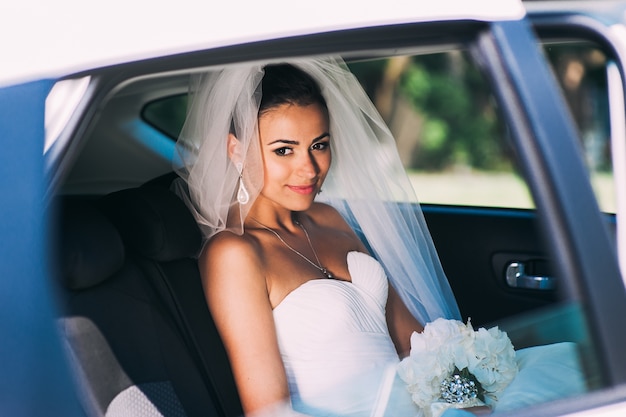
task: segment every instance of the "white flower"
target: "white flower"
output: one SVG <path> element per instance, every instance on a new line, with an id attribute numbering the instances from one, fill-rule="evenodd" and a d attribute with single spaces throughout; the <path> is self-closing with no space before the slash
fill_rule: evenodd
<path id="1" fill-rule="evenodd" d="M 453 368 L 450 361 L 442 361 L 437 351 L 423 351 L 417 356 L 412 349 L 412 354 L 401 361 L 398 368 L 398 373 L 400 377 L 407 385 L 407 389 L 411 393 L 412 399 L 418 406 L 425 407 L 431 403 L 440 396 L 440 385 L 442 380 L 452 372 Z"/>
<path id="2" fill-rule="evenodd" d="M 473 339 L 467 339 L 460 343 L 455 344 L 451 346 L 447 349 L 449 355 L 455 367 L 460 370 L 470 367 L 470 363 L 476 355 L 472 355 L 473 349 L 472 345 Z"/>
<path id="3" fill-rule="evenodd" d="M 428 347 L 432 350 L 434 349 L 447 348 L 456 344 L 461 343 L 468 338 L 472 338 L 473 329 L 469 328 L 460 321 L 454 320 L 449 320 L 438 318 L 434 322 L 426 324 L 423 333 L 423 337 L 426 338 Z"/>
<path id="4" fill-rule="evenodd" d="M 413 332 L 410 339 L 411 347 L 410 355 L 412 356 L 421 353 L 419 352 L 424 352 L 428 351 L 428 346 L 427 339 L 424 335 L 424 333 Z"/>
<path id="5" fill-rule="evenodd" d="M 398 374 L 406 384 L 414 402 L 422 409 L 441 399 L 441 382 L 457 371 L 470 372 L 480 385 L 479 391 L 495 399 L 499 393 L 510 383 L 517 373 L 517 366 L 514 349 L 507 335 L 496 327 L 488 330 L 481 328 L 475 332 L 469 321 L 465 324 L 456 320 L 438 319 L 425 325 L 423 333 L 412 333 L 410 355 L 401 361 L 398 368 Z"/>
<path id="6" fill-rule="evenodd" d="M 476 333 L 474 341 L 474 357 L 470 362 L 468 369 L 478 380 L 481 384 L 482 388 L 488 393 L 495 393 L 504 389 L 513 380 L 516 375 L 518 370 L 515 358 L 515 352 L 510 340 L 505 333 L 495 327 L 488 330 L 481 328 Z"/>

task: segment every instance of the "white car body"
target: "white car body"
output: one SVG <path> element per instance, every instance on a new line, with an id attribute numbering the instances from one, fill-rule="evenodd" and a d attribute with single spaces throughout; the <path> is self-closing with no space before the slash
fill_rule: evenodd
<path id="1" fill-rule="evenodd" d="M 135 60 L 275 38 L 363 27 L 425 21 L 471 19 L 488 21 L 499 20 L 517 20 L 524 16 L 524 6 L 517 0 L 490 0 L 466 1 L 462 0 L 426 1 L 392 0 L 382 3 L 375 1 L 338 1 L 328 0 L 295 3 L 287 0 L 214 2 L 194 0 L 177 1 L 115 0 L 105 3 L 86 3 L 79 0 L 28 0 L 0 3 L 0 38 L 7 40 L 0 44 L 0 53 L 3 63 L 0 73 L 0 86 L 40 78 L 59 77 L 68 73 Z"/>

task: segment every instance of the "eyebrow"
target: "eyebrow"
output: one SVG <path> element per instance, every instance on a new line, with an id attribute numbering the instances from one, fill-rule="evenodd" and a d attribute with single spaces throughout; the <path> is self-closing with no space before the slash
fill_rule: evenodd
<path id="1" fill-rule="evenodd" d="M 272 145 L 278 143 L 296 145 L 300 144 L 299 143 L 298 141 L 285 139 L 278 139 L 276 140 L 271 142 L 266 145 Z M 331 135 L 327 132 L 325 132 L 319 136 L 315 138 L 314 138 L 312 142 L 315 143 Z"/>

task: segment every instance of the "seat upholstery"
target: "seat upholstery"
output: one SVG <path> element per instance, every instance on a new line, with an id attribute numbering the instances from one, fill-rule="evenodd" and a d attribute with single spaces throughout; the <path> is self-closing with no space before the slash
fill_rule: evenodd
<path id="1" fill-rule="evenodd" d="M 59 265 L 63 312 L 59 320 L 59 326 L 87 414 L 95 416 L 239 416 L 241 410 L 226 356 L 205 304 L 202 310 L 200 303 L 203 299 L 199 275 L 193 254 L 199 250 L 201 239 L 193 221 L 186 226 L 177 226 L 180 213 L 169 204 L 175 196 L 166 190 L 150 191 L 146 187 L 114 195 L 95 202 L 64 198 L 60 207 L 60 241 Z M 146 194 L 157 203 L 154 210 L 132 210 Z M 131 219 L 136 215 L 145 220 L 144 225 Z M 179 199 L 182 206 L 182 219 L 188 213 Z M 198 336 L 191 336 L 191 331 L 203 333 Z"/>
<path id="2" fill-rule="evenodd" d="M 151 183 L 139 188 L 124 190 L 106 196 L 101 203 L 105 211 L 117 226 L 127 247 L 131 251 L 158 294 L 163 304 L 174 317 L 187 345 L 192 353 L 207 385 L 212 391 L 215 404 L 226 416 L 242 415 L 242 411 L 230 365 L 222 342 L 206 304 L 196 257 L 201 249 L 202 237 L 195 220 L 181 199 L 168 189 L 163 187 L 162 185 Z"/>

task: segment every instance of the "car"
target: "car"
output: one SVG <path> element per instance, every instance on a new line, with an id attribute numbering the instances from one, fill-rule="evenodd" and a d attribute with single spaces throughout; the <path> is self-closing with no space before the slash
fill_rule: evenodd
<path id="1" fill-rule="evenodd" d="M 1 191 L 0 224 L 3 246 L 0 256 L 0 413 L 9 416 L 133 414 L 142 406 L 159 415 L 241 415 L 241 408 L 225 352 L 202 296 L 195 257 L 203 239 L 184 205 L 170 190 L 175 141 L 184 119 L 190 73 L 241 62 L 318 55 L 337 55 L 344 58 L 392 129 L 464 320 L 470 319 L 475 327 L 497 325 L 508 333 L 516 348 L 566 341 L 577 343 L 589 390 L 583 395 L 527 406 L 506 415 L 559 416 L 622 415 L 626 409 L 626 332 L 621 331 L 626 314 L 626 228 L 619 220 L 626 215 L 624 75 L 624 2 L 539 1 L 497 0 L 418 2 L 334 2 L 327 0 L 295 6 L 285 1 L 207 3 L 180 1 L 174 5 L 110 2 L 87 9 L 68 0 L 48 3 L 33 1 L 0 6 L 6 24 L 2 28 L 0 84 Z"/>

